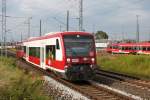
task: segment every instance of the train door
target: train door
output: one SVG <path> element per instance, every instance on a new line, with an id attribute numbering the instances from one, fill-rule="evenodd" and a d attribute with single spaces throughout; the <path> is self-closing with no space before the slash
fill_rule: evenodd
<path id="1" fill-rule="evenodd" d="M 45 57 L 46 59 L 46 65 L 53 66 L 55 60 L 56 54 L 55 49 L 55 45 L 46 45 L 46 51 L 45 49 L 46 53 Z"/>
<path id="2" fill-rule="evenodd" d="M 55 43 L 53 40 L 53 44 L 49 45 L 46 45 L 45 49 L 46 53 L 45 58 L 46 65 L 51 67 L 52 69 L 52 67 L 56 69 L 63 69 L 62 66 L 63 68 L 62 61 L 63 60 L 62 53 L 62 49 L 60 43 L 60 39 L 55 39 Z"/>
<path id="3" fill-rule="evenodd" d="M 41 63 L 40 64 L 41 68 L 45 69 L 44 61 L 45 59 L 44 58 L 45 54 L 44 51 L 44 47 L 41 47 L 40 50 L 40 61 Z"/>

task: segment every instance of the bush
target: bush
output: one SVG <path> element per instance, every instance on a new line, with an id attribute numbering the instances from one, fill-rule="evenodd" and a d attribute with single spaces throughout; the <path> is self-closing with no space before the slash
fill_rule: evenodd
<path id="1" fill-rule="evenodd" d="M 42 87 L 43 82 L 38 75 L 37 77 L 36 75 L 36 79 L 34 79 L 33 80 L 32 75 L 30 72 L 28 75 L 23 72 L 23 71 L 18 69 L 15 65 L 15 59 L 11 58 L 0 57 L 0 72 L 4 72 L 2 73 L 0 73 L 0 99 L 5 100 L 48 100 L 51 98 L 43 94 Z"/>

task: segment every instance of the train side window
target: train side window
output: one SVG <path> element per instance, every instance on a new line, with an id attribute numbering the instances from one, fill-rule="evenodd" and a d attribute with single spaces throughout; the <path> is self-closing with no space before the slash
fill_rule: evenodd
<path id="1" fill-rule="evenodd" d="M 116 46 L 114 46 L 114 49 L 118 49 L 118 47 Z"/>
<path id="2" fill-rule="evenodd" d="M 122 47 L 118 47 L 120 51 L 121 49 L 122 51 Z"/>
<path id="3" fill-rule="evenodd" d="M 146 51 L 146 47 L 143 47 L 143 51 Z"/>
<path id="4" fill-rule="evenodd" d="M 149 48 L 148 46 L 147 51 L 150 51 L 150 47 Z"/>
<path id="5" fill-rule="evenodd" d="M 124 50 L 124 47 L 121 47 L 121 50 Z"/>
<path id="6" fill-rule="evenodd" d="M 25 54 L 26 52 L 26 46 L 23 46 L 23 50 Z"/>
<path id="7" fill-rule="evenodd" d="M 35 57 L 40 58 L 40 47 L 29 47 L 29 56 L 31 56 Z"/>
<path id="8" fill-rule="evenodd" d="M 56 39 L 56 49 L 60 49 L 59 41 L 60 40 Z"/>
<path id="9" fill-rule="evenodd" d="M 124 46 L 124 50 L 127 50 L 126 46 L 125 48 Z"/>
<path id="10" fill-rule="evenodd" d="M 129 50 L 132 50 L 131 46 L 130 48 L 129 46 Z"/>
<path id="11" fill-rule="evenodd" d="M 124 50 L 126 50 L 124 46 L 123 49 Z"/>
<path id="12" fill-rule="evenodd" d="M 134 47 L 134 50 L 138 50 L 138 47 Z"/>
<path id="13" fill-rule="evenodd" d="M 29 56 L 34 56 L 34 52 L 35 52 L 33 47 L 29 47 Z"/>
<path id="14" fill-rule="evenodd" d="M 40 47 L 36 47 L 35 49 L 36 53 L 35 56 L 39 58 L 40 58 Z"/>

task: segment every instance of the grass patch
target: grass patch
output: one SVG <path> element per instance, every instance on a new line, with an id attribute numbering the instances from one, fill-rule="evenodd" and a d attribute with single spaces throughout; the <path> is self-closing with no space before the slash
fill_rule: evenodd
<path id="1" fill-rule="evenodd" d="M 15 60 L 14 58 L 10 58 L 0 57 L 0 89 L 0 99 L 5 100 L 47 100 L 51 99 L 47 96 L 43 94 L 42 87 L 43 82 L 38 75 L 35 80 L 35 77 L 33 80 L 32 75 L 30 72 L 28 75 L 23 72 L 23 70 L 18 69 L 15 64 Z"/>
<path id="2" fill-rule="evenodd" d="M 148 55 L 104 55 L 102 56 L 98 56 L 97 58 L 97 62 L 100 67 L 105 70 L 114 71 L 127 74 L 138 77 L 143 78 L 150 79 L 150 56 Z"/>

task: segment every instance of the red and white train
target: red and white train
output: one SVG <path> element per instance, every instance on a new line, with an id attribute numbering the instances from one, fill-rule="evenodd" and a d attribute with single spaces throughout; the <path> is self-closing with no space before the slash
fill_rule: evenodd
<path id="1" fill-rule="evenodd" d="M 150 54 L 150 43 L 146 42 L 142 42 L 140 43 L 117 43 L 108 45 L 108 47 L 106 49 L 107 52 L 110 53 L 126 54 Z"/>
<path id="2" fill-rule="evenodd" d="M 96 68 L 96 52 L 94 38 L 92 34 L 84 32 L 56 32 L 54 33 L 49 33 L 44 36 L 40 37 L 31 38 L 23 42 L 22 41 L 21 47 L 22 45 L 22 50 L 17 51 L 17 55 L 18 57 L 22 57 L 24 59 L 28 62 L 41 68 L 46 70 L 49 69 L 53 71 L 58 73 L 61 77 L 66 79 L 69 80 L 87 80 L 93 77 L 94 73 L 94 69 Z"/>

